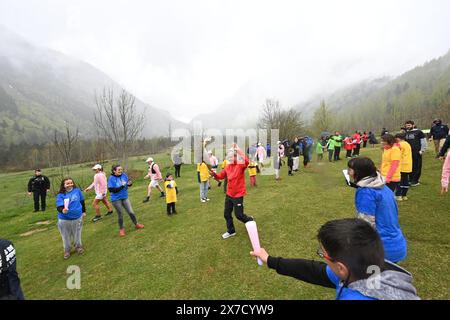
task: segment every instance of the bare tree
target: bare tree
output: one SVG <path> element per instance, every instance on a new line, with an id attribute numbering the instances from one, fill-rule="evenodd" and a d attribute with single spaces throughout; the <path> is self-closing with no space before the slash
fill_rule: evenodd
<path id="1" fill-rule="evenodd" d="M 279 137 L 289 139 L 295 136 L 300 134 L 300 131 L 304 130 L 304 123 L 302 119 L 302 113 L 292 108 L 285 110 L 282 109 L 279 101 L 272 99 L 266 99 L 266 101 L 262 108 L 261 114 L 258 123 L 258 128 L 267 129 L 268 131 L 268 138 L 271 139 L 270 134 L 270 129 L 279 129 Z"/>
<path id="2" fill-rule="evenodd" d="M 61 167 L 61 173 L 64 174 L 64 168 L 66 171 L 66 173 L 70 173 L 69 166 L 71 163 L 73 150 L 78 141 L 79 135 L 79 130 L 78 126 L 74 129 L 72 129 L 68 122 L 65 122 L 65 129 L 63 133 L 59 132 L 56 129 L 54 132 L 54 144 L 60 155 L 63 161 L 63 165 L 59 167 Z"/>
<path id="3" fill-rule="evenodd" d="M 122 89 L 119 97 L 115 100 L 113 88 L 104 88 L 103 92 L 100 96 L 96 95 L 95 100 L 97 107 L 94 117 L 94 122 L 98 131 L 99 136 L 106 141 L 114 156 L 120 158 L 125 168 L 128 168 L 128 157 L 133 145 L 141 135 L 144 127 L 145 119 L 145 112 L 139 113 L 135 103 L 135 97 Z"/>
<path id="4" fill-rule="evenodd" d="M 332 113 L 331 112 L 327 105 L 326 105 L 324 100 L 322 100 L 320 106 L 314 113 L 312 124 L 313 124 L 313 130 L 315 134 L 320 135 L 321 132 L 325 131 L 329 131 L 332 129 L 333 123 Z"/>

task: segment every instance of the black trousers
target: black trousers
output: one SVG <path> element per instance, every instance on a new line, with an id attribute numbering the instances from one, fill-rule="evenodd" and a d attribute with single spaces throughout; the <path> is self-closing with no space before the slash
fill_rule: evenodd
<path id="1" fill-rule="evenodd" d="M 351 158 L 352 154 L 352 149 L 348 150 L 347 151 L 346 156 L 347 158 Z"/>
<path id="2" fill-rule="evenodd" d="M 48 193 L 44 190 L 45 191 L 33 191 L 34 206 L 34 210 L 39 211 L 39 198 L 41 202 L 41 208 L 43 212 L 46 208 L 46 193 Z"/>
<path id="3" fill-rule="evenodd" d="M 412 172 L 410 176 L 410 180 L 411 184 L 415 184 L 419 182 L 421 174 L 422 166 L 422 155 L 418 153 L 413 153 L 412 156 L 413 163 L 413 167 Z"/>
<path id="4" fill-rule="evenodd" d="M 172 203 L 167 203 L 167 213 L 168 215 L 176 213 L 175 202 L 170 202 Z"/>
<path id="5" fill-rule="evenodd" d="M 394 192 L 395 192 L 395 190 L 399 188 L 400 184 L 400 182 L 390 182 L 385 185 Z"/>
<path id="6" fill-rule="evenodd" d="M 174 165 L 175 169 L 175 177 L 180 177 L 181 165 L 181 164 L 177 165 Z"/>
<path id="7" fill-rule="evenodd" d="M 335 147 L 334 152 L 334 160 L 336 161 L 340 160 L 340 155 L 341 147 Z"/>
<path id="8" fill-rule="evenodd" d="M 243 197 L 238 198 L 234 198 L 227 195 L 226 194 L 224 212 L 224 217 L 226 221 L 227 226 L 227 230 L 229 234 L 235 233 L 235 229 L 232 215 L 233 209 L 237 219 L 244 223 L 254 220 L 252 218 L 244 214 Z"/>
<path id="9" fill-rule="evenodd" d="M 410 173 L 407 173 L 401 172 L 401 179 L 399 188 L 397 188 L 396 192 L 396 196 L 400 196 L 405 197 L 410 187 L 409 182 L 409 177 Z"/>
<path id="10" fill-rule="evenodd" d="M 360 144 L 356 144 L 355 149 L 353 149 L 353 156 L 359 156 L 360 150 Z"/>
<path id="11" fill-rule="evenodd" d="M 365 141 L 363 141 L 363 148 L 366 148 L 367 146 L 367 140 Z"/>

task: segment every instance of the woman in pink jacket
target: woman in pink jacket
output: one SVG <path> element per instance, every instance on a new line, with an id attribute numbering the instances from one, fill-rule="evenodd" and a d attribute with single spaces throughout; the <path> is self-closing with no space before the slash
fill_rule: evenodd
<path id="1" fill-rule="evenodd" d="M 95 171 L 94 180 L 92 184 L 83 191 L 88 192 L 94 188 L 96 194 L 95 198 L 93 202 L 93 206 L 95 210 L 95 216 L 91 221 L 96 222 L 102 218 L 100 210 L 100 206 L 99 203 L 102 202 L 107 207 L 108 211 L 105 217 L 113 213 L 112 205 L 108 200 L 106 196 L 107 192 L 107 179 L 105 174 L 104 174 L 102 166 L 99 164 L 97 164 L 91 169 Z"/>

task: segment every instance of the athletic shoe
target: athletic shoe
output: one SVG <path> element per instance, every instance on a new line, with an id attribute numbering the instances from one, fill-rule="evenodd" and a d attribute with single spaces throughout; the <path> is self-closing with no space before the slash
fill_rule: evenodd
<path id="1" fill-rule="evenodd" d="M 93 217 L 91 221 L 94 222 L 96 222 L 102 219 L 102 216 L 96 216 L 94 217 Z"/>
<path id="2" fill-rule="evenodd" d="M 408 199 L 408 197 L 404 196 L 402 197 L 403 201 L 407 201 Z"/>
<path id="3" fill-rule="evenodd" d="M 403 201 L 403 198 L 400 196 L 396 196 L 396 200 L 399 201 Z"/>
<path id="4" fill-rule="evenodd" d="M 35 210 L 32 212 L 39 212 L 39 210 Z"/>
<path id="5" fill-rule="evenodd" d="M 105 217 L 110 215 L 114 212 L 112 211 L 110 211 L 106 213 L 105 216 Z"/>
<path id="6" fill-rule="evenodd" d="M 236 235 L 236 234 L 235 232 L 230 234 L 231 233 L 227 232 L 223 234 L 222 237 L 224 239 L 226 239 Z"/>
<path id="7" fill-rule="evenodd" d="M 150 201 L 150 197 L 146 197 L 143 201 L 143 203 L 149 202 Z"/>
<path id="8" fill-rule="evenodd" d="M 420 185 L 420 182 L 416 182 L 418 183 L 411 183 L 410 185 L 411 187 L 415 187 Z"/>
<path id="9" fill-rule="evenodd" d="M 120 229 L 119 232 L 119 236 L 121 237 L 125 236 L 125 229 Z"/>
<path id="10" fill-rule="evenodd" d="M 139 223 L 135 225 L 135 229 L 143 229 L 144 227 L 144 225 Z"/>
<path id="11" fill-rule="evenodd" d="M 210 201 L 210 199 L 208 198 L 204 199 L 207 201 Z"/>
<path id="12" fill-rule="evenodd" d="M 162 193 L 160 194 L 160 198 L 165 197 L 165 195 L 166 194 Z"/>
<path id="13" fill-rule="evenodd" d="M 199 200 L 203 203 L 206 203 L 206 200 L 204 199 Z"/>
<path id="14" fill-rule="evenodd" d="M 64 259 L 67 260 L 70 256 L 70 252 L 65 252 L 64 255 Z"/>

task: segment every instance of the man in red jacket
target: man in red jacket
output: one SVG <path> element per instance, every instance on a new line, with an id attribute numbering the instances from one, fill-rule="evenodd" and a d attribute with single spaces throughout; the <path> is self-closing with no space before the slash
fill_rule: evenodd
<path id="1" fill-rule="evenodd" d="M 249 159 L 239 147 L 234 143 L 232 147 L 233 153 L 232 158 L 229 164 L 218 174 L 212 171 L 210 171 L 211 176 L 218 181 L 227 178 L 228 183 L 225 201 L 224 215 L 227 225 L 227 232 L 222 235 L 222 239 L 226 239 L 236 235 L 232 216 L 233 208 L 237 219 L 245 223 L 249 221 L 253 221 L 253 218 L 244 214 L 244 210 L 243 201 L 246 194 L 246 190 L 245 171 L 249 164 Z M 240 158 L 238 161 L 238 155 Z"/>

